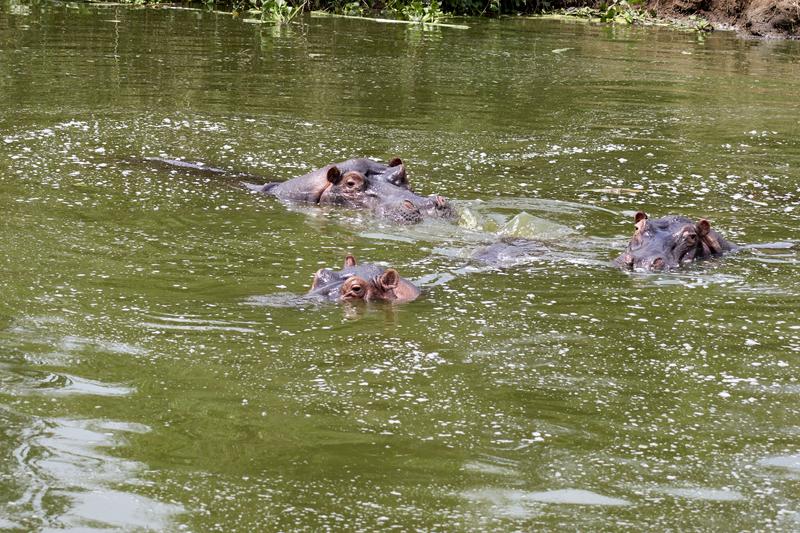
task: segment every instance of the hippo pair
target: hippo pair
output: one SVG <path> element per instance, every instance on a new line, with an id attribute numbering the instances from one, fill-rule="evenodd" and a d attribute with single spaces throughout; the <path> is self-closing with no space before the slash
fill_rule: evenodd
<path id="1" fill-rule="evenodd" d="M 387 165 L 365 158 L 359 158 L 328 165 L 301 176 L 282 182 L 272 182 L 261 185 L 243 183 L 249 190 L 277 197 L 282 200 L 320 205 L 334 205 L 355 208 L 367 209 L 380 216 L 400 224 L 415 224 L 427 218 L 454 219 L 457 214 L 452 205 L 443 197 L 437 195 L 426 197 L 418 195 L 410 188 L 404 163 L 398 158 L 392 159 Z"/>

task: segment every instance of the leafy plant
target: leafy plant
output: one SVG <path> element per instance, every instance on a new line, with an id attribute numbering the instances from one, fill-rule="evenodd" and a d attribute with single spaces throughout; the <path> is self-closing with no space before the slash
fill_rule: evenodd
<path id="1" fill-rule="evenodd" d="M 368 6 L 364 5 L 359 1 L 354 1 L 345 3 L 341 6 L 340 10 L 342 14 L 354 16 L 364 16 L 368 10 Z"/>
<path id="2" fill-rule="evenodd" d="M 693 28 L 694 29 L 699 32 L 708 32 L 713 31 L 713 27 L 710 22 L 706 19 L 700 16 L 694 15 L 690 15 L 688 18 Z"/>
<path id="3" fill-rule="evenodd" d="M 247 0 L 252 7 L 248 10 L 251 14 L 258 15 L 263 22 L 269 22 L 288 23 L 299 13 L 303 10 L 306 4 L 305 2 L 295 6 L 290 5 L 286 0 Z"/>
<path id="4" fill-rule="evenodd" d="M 631 13 L 632 9 L 626 0 L 613 0 L 610 4 L 600 11 L 600 20 L 603 22 L 610 22 L 628 24 L 633 24 L 633 17 Z"/>
<path id="5" fill-rule="evenodd" d="M 401 14 L 408 20 L 419 23 L 435 23 L 440 21 L 445 15 L 441 9 L 441 5 L 438 0 L 431 0 L 427 5 L 421 0 L 412 0 L 412 2 L 402 7 Z"/>

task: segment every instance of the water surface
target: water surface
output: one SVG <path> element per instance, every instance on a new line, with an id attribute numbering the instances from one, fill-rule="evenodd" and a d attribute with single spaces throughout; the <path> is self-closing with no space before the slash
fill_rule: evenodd
<path id="1" fill-rule="evenodd" d="M 0 6 L 0 205 L 2 209 L 0 300 L 0 528 L 12 530 L 88 529 L 229 531 L 278 530 L 518 530 L 551 529 L 795 530 L 800 526 L 798 376 L 800 285 L 797 274 L 800 203 L 800 44 L 744 41 L 722 32 L 711 35 L 524 19 L 467 22 L 470 30 L 418 28 L 312 16 L 284 28 L 244 24 L 228 16 L 185 10 L 52 5 L 45 8 L 5 1 Z M 204 174 L 148 166 L 143 157 L 177 157 L 282 180 L 334 161 L 362 155 L 385 159 L 403 156 L 417 191 L 455 197 L 463 215 L 458 225 L 390 226 L 363 213 L 285 206 Z M 610 261 L 623 250 L 636 211 L 707 218 L 731 240 L 744 244 L 776 243 L 666 274 L 623 274 Z M 340 265 L 346 253 L 392 266 L 424 286 L 423 299 L 401 306 L 282 305 L 307 290 L 315 269 Z M 469 261 L 471 251 L 504 235 L 537 239 L 544 253 L 496 269 Z"/>

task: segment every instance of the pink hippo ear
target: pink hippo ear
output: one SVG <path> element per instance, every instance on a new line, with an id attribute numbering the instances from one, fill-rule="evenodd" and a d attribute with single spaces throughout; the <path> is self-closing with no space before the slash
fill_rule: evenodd
<path id="1" fill-rule="evenodd" d="M 723 248 L 718 239 L 711 233 L 710 223 L 705 219 L 700 219 L 696 225 L 696 231 L 702 242 L 706 253 L 715 254 L 722 254 Z"/>
<path id="2" fill-rule="evenodd" d="M 389 268 L 380 276 L 379 281 L 382 289 L 386 291 L 393 289 L 397 287 L 399 283 L 400 277 L 397 271 L 393 268 Z"/>
<path id="3" fill-rule="evenodd" d="M 348 254 L 345 259 L 344 264 L 344 268 L 353 267 L 357 265 L 357 262 L 355 258 L 352 254 Z"/>
<path id="4" fill-rule="evenodd" d="M 341 179 L 341 173 L 337 166 L 333 166 L 327 170 L 327 179 L 330 183 L 334 184 L 338 183 Z"/>
<path id="5" fill-rule="evenodd" d="M 706 219 L 702 219 L 697 222 L 696 226 L 696 230 L 698 234 L 701 238 L 707 236 L 710 231 L 710 223 Z"/>
<path id="6" fill-rule="evenodd" d="M 390 160 L 388 164 L 388 167 L 393 167 L 398 166 L 402 164 L 402 160 L 398 157 L 395 157 Z"/>
<path id="7" fill-rule="evenodd" d="M 638 224 L 641 220 L 646 220 L 648 217 L 646 213 L 641 211 L 640 211 L 635 214 L 634 219 L 634 224 Z"/>

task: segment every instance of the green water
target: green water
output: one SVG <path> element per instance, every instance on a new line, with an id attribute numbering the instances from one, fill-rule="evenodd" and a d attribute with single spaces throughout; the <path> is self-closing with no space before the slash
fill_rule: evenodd
<path id="1" fill-rule="evenodd" d="M 0 2 L 0 428 L 0 530 L 166 530 L 170 531 L 375 530 L 787 531 L 800 529 L 800 281 L 798 277 L 800 190 L 800 43 L 743 41 L 723 32 L 701 39 L 691 33 L 522 19 L 467 21 L 470 29 L 424 30 L 364 21 L 310 17 L 285 28 L 244 24 L 227 16 L 183 10 L 50 5 L 45 8 Z M 349 157 L 404 158 L 417 191 L 456 199 L 462 221 L 398 228 L 356 212 L 289 207 L 197 173 L 152 168 L 140 159 L 161 154 L 282 179 Z M 665 274 L 625 274 L 609 263 L 625 246 L 636 210 L 708 218 L 727 238 L 742 244 L 774 244 Z M 424 288 L 421 300 L 400 306 L 291 305 L 320 266 L 338 266 L 349 251 L 362 260 L 392 265 Z M 469 252 L 505 232 L 537 239 L 546 251 L 523 262 L 490 269 L 469 261 Z"/>

